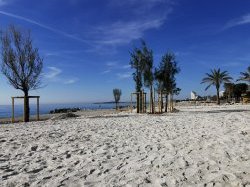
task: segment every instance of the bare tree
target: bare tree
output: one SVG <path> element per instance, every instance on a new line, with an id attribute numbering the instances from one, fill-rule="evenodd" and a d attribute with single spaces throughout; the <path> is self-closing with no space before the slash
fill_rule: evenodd
<path id="1" fill-rule="evenodd" d="M 29 107 L 29 98 L 28 98 L 30 90 L 34 90 L 40 88 L 41 84 L 41 74 L 43 66 L 43 60 L 38 53 L 38 49 L 33 47 L 31 36 L 29 31 L 23 31 L 19 29 L 12 25 L 6 30 L 1 32 L 1 45 L 2 49 L 1 51 L 2 55 L 2 59 L 1 70 L 6 77 L 9 83 L 16 89 L 23 91 L 24 95 L 24 121 L 27 122 L 29 121 L 29 116 L 30 112 Z"/>
<path id="2" fill-rule="evenodd" d="M 119 89 L 113 89 L 113 93 L 116 105 L 116 110 L 118 110 L 118 104 L 120 100 L 121 94 L 122 96 L 122 91 Z"/>

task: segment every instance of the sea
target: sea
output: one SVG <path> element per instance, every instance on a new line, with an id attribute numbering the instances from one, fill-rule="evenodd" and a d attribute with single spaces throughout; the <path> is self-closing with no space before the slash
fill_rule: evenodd
<path id="1" fill-rule="evenodd" d="M 40 114 L 50 114 L 48 113 L 52 110 L 64 108 L 79 108 L 82 110 L 92 110 L 107 109 L 111 109 L 115 108 L 115 104 L 113 103 L 75 103 L 73 104 L 40 104 Z M 10 118 L 12 115 L 12 106 L 10 105 L 0 105 L 0 118 Z M 16 104 L 15 107 L 15 117 L 19 117 L 23 116 L 23 105 L 21 104 Z M 30 104 L 30 115 L 36 115 L 36 104 Z"/>

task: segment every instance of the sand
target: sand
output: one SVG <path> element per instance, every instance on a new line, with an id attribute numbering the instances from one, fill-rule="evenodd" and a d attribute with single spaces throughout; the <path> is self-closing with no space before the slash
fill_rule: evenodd
<path id="1" fill-rule="evenodd" d="M 124 112 L 117 114 L 89 115 L 67 120 L 55 120 L 7 125 L 0 125 L 0 186 L 169 186 L 250 186 L 250 105 L 228 105 L 230 106 L 184 107 L 179 107 L 180 112 L 162 115 L 132 114 Z"/>

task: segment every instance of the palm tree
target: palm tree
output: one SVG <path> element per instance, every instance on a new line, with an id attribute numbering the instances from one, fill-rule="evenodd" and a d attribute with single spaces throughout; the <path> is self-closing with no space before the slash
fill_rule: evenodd
<path id="1" fill-rule="evenodd" d="M 230 77 L 227 71 L 225 71 L 221 72 L 220 68 L 218 69 L 211 70 L 211 74 L 207 73 L 206 72 L 207 77 L 204 77 L 202 80 L 201 84 L 206 83 L 210 84 L 205 88 L 205 90 L 209 89 L 212 85 L 216 87 L 217 95 L 217 104 L 220 105 L 220 101 L 219 94 L 220 87 L 222 83 L 230 83 L 230 80 L 232 80 L 232 77 Z"/>
<path id="2" fill-rule="evenodd" d="M 241 76 L 237 81 L 239 80 L 243 81 L 247 81 L 250 82 L 250 66 L 248 67 L 246 72 L 241 72 L 241 74 L 240 72 Z"/>
<path id="3" fill-rule="evenodd" d="M 120 100 L 121 94 L 122 96 L 122 91 L 121 90 L 116 88 L 117 89 L 113 89 L 113 93 L 116 105 L 116 110 L 118 110 L 118 104 Z"/>

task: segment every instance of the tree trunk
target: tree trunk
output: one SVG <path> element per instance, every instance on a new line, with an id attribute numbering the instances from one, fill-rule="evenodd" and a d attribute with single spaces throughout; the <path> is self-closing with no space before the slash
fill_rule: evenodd
<path id="1" fill-rule="evenodd" d="M 217 92 L 217 104 L 220 105 L 220 101 L 219 92 L 219 88 L 216 88 Z"/>
<path id="2" fill-rule="evenodd" d="M 163 106 L 164 108 L 163 100 L 163 96 L 161 91 L 161 104 L 160 102 L 161 106 L 161 114 L 163 111 Z"/>
<path id="3" fill-rule="evenodd" d="M 170 97 L 170 112 L 174 111 L 173 110 L 173 94 L 171 92 Z"/>
<path id="4" fill-rule="evenodd" d="M 165 112 L 169 111 L 167 110 L 168 104 L 168 94 L 166 94 L 165 99 L 166 99 L 165 104 Z"/>
<path id="5" fill-rule="evenodd" d="M 151 108 L 151 112 L 154 113 L 154 105 L 153 92 L 153 87 L 151 84 L 150 89 L 150 98 Z"/>
<path id="6" fill-rule="evenodd" d="M 29 122 L 30 111 L 29 104 L 28 92 L 24 92 L 24 122 Z"/>
<path id="7" fill-rule="evenodd" d="M 116 103 L 116 110 L 118 110 L 118 102 L 114 102 Z"/>
<path id="8" fill-rule="evenodd" d="M 136 97 L 136 109 L 137 113 L 140 113 L 140 91 L 137 90 Z"/>
<path id="9" fill-rule="evenodd" d="M 140 113 L 143 113 L 143 91 L 140 91 Z"/>

